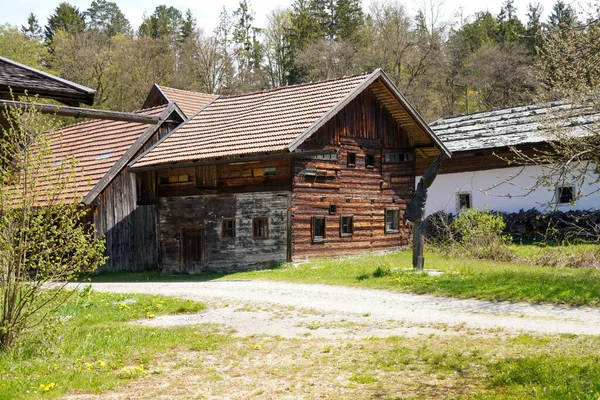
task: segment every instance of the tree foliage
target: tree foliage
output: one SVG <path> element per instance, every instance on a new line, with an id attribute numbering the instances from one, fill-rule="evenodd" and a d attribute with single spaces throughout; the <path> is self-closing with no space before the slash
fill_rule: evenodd
<path id="1" fill-rule="evenodd" d="M 38 325 L 65 300 L 70 293 L 64 289 L 67 281 L 83 273 L 92 272 L 104 262 L 104 241 L 93 238 L 93 232 L 84 221 L 88 211 L 79 204 L 79 199 L 69 199 L 68 194 L 75 183 L 77 175 L 77 165 L 75 160 L 59 160 L 53 159 L 46 133 L 57 127 L 52 119 L 43 117 L 32 108 L 28 110 L 4 109 L 4 116 L 8 123 L 0 136 L 0 349 L 10 346 L 20 335 Z"/>

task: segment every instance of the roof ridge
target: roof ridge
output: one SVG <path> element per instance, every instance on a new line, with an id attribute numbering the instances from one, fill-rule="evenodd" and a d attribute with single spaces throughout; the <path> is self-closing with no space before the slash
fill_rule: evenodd
<path id="1" fill-rule="evenodd" d="M 57 129 L 51 132 L 52 133 L 60 132 L 65 130 L 70 129 L 79 125 L 89 124 L 94 123 L 109 122 L 128 123 L 126 124 L 133 123 L 138 124 L 138 122 L 122 121 L 104 119 L 91 118 L 60 127 Z M 169 104 L 161 105 L 150 108 L 143 109 L 132 112 L 133 114 L 146 113 L 150 111 L 154 111 L 158 109 L 162 108 L 166 109 L 170 103 Z"/>
<path id="2" fill-rule="evenodd" d="M 216 96 L 218 95 L 214 94 L 202 92 L 190 90 L 176 88 L 168 86 L 156 84 L 161 90 L 164 89 L 170 90 L 183 92 L 187 93 L 198 94 L 209 96 Z"/>
<path id="3" fill-rule="evenodd" d="M 332 82 L 346 80 L 359 77 L 366 77 L 373 73 L 375 70 L 373 71 L 359 74 L 351 75 L 346 75 L 342 77 L 337 78 L 333 78 L 319 81 L 314 81 L 296 84 L 279 86 L 267 89 L 249 92 L 242 93 L 233 95 L 221 95 L 220 98 L 225 99 L 234 98 L 253 95 L 272 92 L 294 88 L 305 86 L 309 86 Z"/>
<path id="4" fill-rule="evenodd" d="M 507 107 L 498 107 L 492 108 L 488 110 L 478 110 L 471 113 L 466 113 L 449 116 L 440 118 L 430 123 L 431 126 L 444 123 L 444 121 L 450 121 L 453 119 L 469 116 L 474 116 L 479 114 L 495 112 L 504 110 L 508 110 L 517 108 L 522 107 L 530 107 L 535 106 L 536 110 L 545 107 L 554 107 L 559 105 L 563 105 L 570 104 L 560 100 L 552 100 L 547 102 L 539 103 L 534 102 L 532 103 L 527 103 L 515 105 Z"/>

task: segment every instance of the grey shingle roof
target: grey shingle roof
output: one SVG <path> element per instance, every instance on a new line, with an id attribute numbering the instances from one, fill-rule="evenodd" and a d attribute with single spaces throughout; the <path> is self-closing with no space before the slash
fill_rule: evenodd
<path id="1" fill-rule="evenodd" d="M 472 151 L 498 148 L 502 147 L 546 142 L 556 137 L 557 127 L 566 127 L 569 135 L 576 136 L 586 136 L 591 125 L 600 123 L 600 112 L 589 107 L 575 106 L 561 102 L 553 102 L 540 105 L 526 105 L 480 112 L 444 118 L 431 123 L 430 127 L 451 152 Z"/>
<path id="2" fill-rule="evenodd" d="M 81 102 L 89 105 L 93 104 L 95 94 L 95 90 L 83 86 L 36 69 L 26 66 L 0 56 L 0 96 L 10 94 L 11 90 L 15 96 L 23 95 L 25 91 L 30 95 L 40 95 L 40 97 L 53 99 L 70 104 L 77 105 Z"/>

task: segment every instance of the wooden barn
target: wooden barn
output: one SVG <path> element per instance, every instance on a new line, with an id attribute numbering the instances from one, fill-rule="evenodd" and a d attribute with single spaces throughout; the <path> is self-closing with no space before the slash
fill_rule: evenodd
<path id="1" fill-rule="evenodd" d="M 154 207 L 157 216 L 158 258 L 162 271 L 193 271 L 241 269 L 274 261 L 295 260 L 319 256 L 331 256 L 402 247 L 408 244 L 409 228 L 401 223 L 404 209 L 414 190 L 416 160 L 449 152 L 381 69 L 370 74 L 314 83 L 283 87 L 261 92 L 214 98 L 190 119 L 168 134 L 129 164 L 138 177 L 138 207 Z"/>

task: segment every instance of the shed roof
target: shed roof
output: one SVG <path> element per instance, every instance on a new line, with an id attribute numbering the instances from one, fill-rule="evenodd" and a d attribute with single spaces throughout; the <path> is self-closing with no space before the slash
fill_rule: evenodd
<path id="1" fill-rule="evenodd" d="M 351 76 L 327 81 L 281 87 L 265 91 L 216 98 L 193 117 L 131 164 L 136 168 L 147 168 L 164 164 L 188 162 L 226 157 L 254 154 L 294 152 L 298 146 L 364 90 L 371 90 L 381 102 L 398 120 L 410 136 L 413 144 L 434 155 L 442 151 L 449 153 L 423 120 L 396 88 L 382 70 L 378 69 L 369 75 Z"/>
<path id="2" fill-rule="evenodd" d="M 84 103 L 89 105 L 93 104 L 96 91 L 86 87 L 25 65 L 16 62 L 0 56 L 0 97 L 9 97 L 11 90 L 16 97 L 24 94 L 35 95 L 45 98 L 53 99 L 69 105 L 79 105 L 79 103 Z"/>
<path id="3" fill-rule="evenodd" d="M 175 102 L 188 118 L 192 117 L 201 109 L 217 97 L 216 95 L 179 89 L 172 88 L 156 84 L 154 84 L 146 99 L 142 108 L 152 107 L 163 104 L 167 104 L 171 102 Z"/>
<path id="4" fill-rule="evenodd" d="M 556 127 L 568 128 L 568 133 L 573 136 L 587 136 L 589 125 L 600 123 L 600 112 L 590 107 L 576 106 L 562 102 L 553 102 L 545 104 L 539 104 L 525 105 L 479 112 L 440 119 L 430 124 L 431 128 L 451 152 L 461 152 L 478 151 L 504 147 L 547 142 L 555 137 Z"/>

